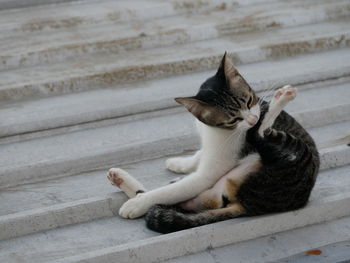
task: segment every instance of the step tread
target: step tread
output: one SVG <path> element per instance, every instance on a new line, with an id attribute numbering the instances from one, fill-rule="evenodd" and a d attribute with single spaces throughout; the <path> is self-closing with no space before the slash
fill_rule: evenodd
<path id="1" fill-rule="evenodd" d="M 151 231 L 147 230 L 142 219 L 134 220 L 126 220 L 116 216 L 111 218 L 97 220 L 87 223 L 74 225 L 12 239 L 0 242 L 1 252 L 0 257 L 1 261 L 10 262 L 24 258 L 28 261 L 43 262 L 49 260 L 61 259 L 68 256 L 105 248 L 131 244 L 135 241 L 137 242 L 141 240 L 145 243 L 150 238 L 159 235 Z M 322 172 L 316 185 L 309 204 L 306 209 L 311 208 L 317 205 L 322 205 L 335 200 L 340 200 L 348 196 L 346 190 L 349 186 L 350 182 L 347 176 L 350 170 L 350 166 L 347 166 Z M 250 220 L 256 220 L 257 226 L 259 220 L 264 220 L 264 217 L 250 218 L 231 220 L 241 225 Z M 329 185 L 329 191 L 324 195 L 325 185 Z M 273 217 L 278 217 L 284 214 L 278 214 Z M 343 189 L 341 193 L 337 189 Z"/>
<path id="2" fill-rule="evenodd" d="M 319 263 L 325 263 L 330 262 L 337 263 L 348 262 L 350 259 L 350 251 L 349 249 L 350 245 L 350 241 L 349 240 L 341 242 L 338 242 L 326 245 L 327 246 L 317 247 L 317 248 L 313 246 L 313 249 L 320 250 L 322 255 L 320 258 L 317 258 Z M 287 259 L 291 263 L 312 263 L 315 261 L 311 257 L 307 257 L 304 255 L 308 255 L 308 251 L 304 251 L 304 252 L 297 255 L 293 255 L 286 258 L 281 259 L 278 263 L 286 262 Z M 348 226 L 350 222 L 350 218 L 344 219 Z M 342 229 L 347 226 L 336 226 L 336 230 L 337 229 Z M 333 230 L 335 227 L 332 226 Z"/>
<path id="3" fill-rule="evenodd" d="M 172 98 L 192 95 L 196 93 L 201 83 L 215 72 L 207 71 L 157 80 L 151 80 L 140 83 L 126 84 L 117 89 L 113 88 L 87 91 L 76 94 L 69 94 L 47 98 L 10 103 L 5 103 L 0 106 L 0 115 L 5 117 L 0 122 L 0 137 L 53 128 L 78 124 L 125 116 L 141 112 L 157 110 L 177 106 Z M 269 61 L 238 66 L 239 70 L 256 91 L 287 84 L 297 85 L 306 82 L 313 81 L 318 78 L 333 78 L 350 71 L 350 54 L 349 49 L 344 49 L 317 54 L 305 55 L 278 61 Z M 344 95 L 328 91 L 325 87 L 321 89 L 320 96 L 325 97 L 329 95 L 338 100 L 332 100 L 339 104 L 346 103 L 346 94 L 350 91 L 344 87 L 348 84 L 343 84 L 338 87 Z M 298 96 L 298 102 L 302 103 L 301 108 L 305 109 L 309 108 L 308 100 Z M 310 94 L 319 96 L 317 89 Z M 333 60 L 334 64 L 326 63 Z M 313 101 L 317 106 L 318 101 Z M 333 71 L 336 76 L 332 75 Z"/>
<path id="4" fill-rule="evenodd" d="M 38 208 L 80 200 L 101 196 L 106 197 L 115 192 L 120 192 L 119 189 L 110 184 L 106 177 L 107 173 L 107 169 L 97 170 L 76 175 L 47 181 L 41 183 L 29 184 L 2 189 L 0 193 L 0 198 L 2 202 L 0 209 L 0 215 L 5 215 Z M 165 169 L 164 163 L 166 158 L 163 158 L 139 162 L 120 166 L 122 168 L 128 171 L 144 183 L 145 187 L 150 189 L 156 187 L 166 184 L 177 176 Z"/>
<path id="5" fill-rule="evenodd" d="M 54 64 L 0 72 L 0 90 L 6 90 L 20 86 L 29 86 L 39 82 L 44 86 L 53 81 L 74 78 L 81 79 L 89 76 L 93 78 L 100 74 L 104 74 L 105 78 L 112 77 L 107 74 L 108 70 L 121 70 L 127 72 L 132 70 L 131 75 L 124 73 L 128 81 L 134 80 L 138 78 L 137 74 L 146 74 L 138 71 L 138 67 L 142 67 L 151 72 L 153 66 L 178 62 L 191 64 L 191 60 L 201 58 L 209 58 L 222 56 L 223 50 L 230 52 L 246 52 L 251 51 L 263 53 L 260 56 L 266 55 L 274 57 L 279 55 L 269 51 L 271 45 L 283 45 L 290 42 L 313 40 L 319 37 L 334 38 L 341 43 L 346 42 L 348 32 L 350 35 L 347 19 L 341 21 L 323 23 L 312 25 L 292 28 L 280 29 L 276 29 L 264 33 L 265 38 L 261 33 L 254 33 L 243 36 L 235 37 L 228 37 L 169 47 L 151 49 L 146 52 L 142 50 L 138 51 L 134 51 L 132 57 L 128 53 L 117 55 L 119 54 L 92 55 L 88 57 Z M 118 76 L 118 81 L 123 83 L 124 80 Z M 245 63 L 244 58 L 240 58 L 241 63 Z"/>

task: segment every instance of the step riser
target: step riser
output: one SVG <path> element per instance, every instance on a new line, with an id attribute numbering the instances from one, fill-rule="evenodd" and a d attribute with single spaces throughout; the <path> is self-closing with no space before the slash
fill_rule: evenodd
<path id="1" fill-rule="evenodd" d="M 141 114 L 139 111 L 131 111 L 124 115 L 117 110 L 116 112 L 116 116 L 111 116 L 107 112 L 105 116 L 101 115 L 102 119 L 98 118 L 94 118 L 88 114 L 81 114 L 80 116 L 69 119 L 59 120 L 51 119 L 46 123 L 38 123 L 39 130 L 35 130 L 35 127 L 29 124 L 31 126 L 16 126 L 25 132 L 10 136 L 0 137 L 0 144 L 6 144 L 46 137 L 84 130 L 104 127 L 114 125 L 116 125 L 127 122 L 134 121 L 177 113 L 184 112 L 184 109 L 173 104 L 173 99 L 170 100 L 168 105 L 151 110 L 146 106 Z M 15 124 L 13 127 L 5 126 L 9 129 L 16 128 Z M 87 122 L 83 122 L 85 118 Z M 56 124 L 60 125 L 58 128 Z"/>
<path id="2" fill-rule="evenodd" d="M 122 68 L 113 68 L 107 69 L 102 72 L 89 75 L 72 77 L 66 79 L 54 80 L 47 82 L 28 84 L 3 88 L 0 92 L 0 101 L 7 101 L 37 95 L 43 96 L 54 95 L 87 90 L 112 86 L 131 82 L 165 77 L 206 70 L 215 69 L 219 63 L 222 57 L 222 52 L 212 55 L 189 59 L 174 61 L 158 64 L 144 65 Z M 228 50 L 232 57 L 236 65 L 250 63 L 259 62 L 271 59 L 276 59 L 304 54 L 312 53 L 350 46 L 350 32 L 344 32 L 340 33 L 336 33 L 325 36 L 290 42 L 279 43 L 258 47 L 251 47 L 244 50 L 233 51 Z"/>
<path id="3" fill-rule="evenodd" d="M 2 170 L 0 176 L 1 188 L 24 184 L 44 181 L 50 179 L 58 178 L 92 170 L 124 164 L 161 157 L 170 154 L 175 154 L 187 151 L 192 151 L 198 148 L 198 137 L 191 134 L 182 137 L 150 142 L 146 142 L 119 148 L 114 151 L 101 153 L 96 152 L 86 156 L 83 155 L 76 159 L 59 160 L 59 161 L 52 161 L 48 163 L 39 163 L 34 166 L 24 167 L 11 167 L 11 170 L 6 171 Z"/>
<path id="4" fill-rule="evenodd" d="M 126 200 L 126 196 L 119 194 L 110 198 L 93 198 L 80 201 L 72 202 L 40 209 L 26 211 L 22 213 L 18 213 L 11 215 L 0 217 L 0 240 L 12 238 L 56 228 L 68 225 L 86 222 L 106 217 L 115 216 L 117 211 Z"/>
<path id="5" fill-rule="evenodd" d="M 336 120 L 336 122 L 340 122 L 349 120 L 349 117 L 345 115 L 350 114 L 350 104 L 345 104 L 347 105 L 340 105 L 333 107 L 327 108 L 321 109 L 323 110 L 308 111 L 300 113 L 294 115 L 295 119 L 303 125 L 303 127 L 307 128 L 311 128 L 318 127 L 331 124 Z"/>
<path id="6" fill-rule="evenodd" d="M 38 163 L 34 166 L 29 166 L 11 167 L 9 170 L 3 169 L 0 174 L 1 187 L 8 187 L 28 183 L 38 182 L 44 180 L 65 176 L 95 169 L 107 167 L 118 164 L 123 164 L 160 157 L 169 154 L 175 154 L 185 151 L 197 149 L 199 145 L 198 137 L 194 130 L 177 138 L 162 139 L 158 141 L 146 142 L 141 142 L 136 145 L 129 145 L 110 151 L 101 153 L 97 152 L 83 154 L 77 159 L 51 160 L 47 162 Z M 300 122 L 304 124 L 307 128 L 314 127 L 318 124 L 324 125 L 334 121 L 334 116 L 342 115 L 342 120 L 349 120 L 350 112 L 350 105 L 345 105 L 342 107 L 337 107 L 326 109 L 320 112 L 314 112 L 304 113 L 297 116 Z M 327 119 L 322 118 L 318 115 L 324 113 L 331 118 Z M 346 109 L 349 112 L 341 112 Z"/>
<path id="7" fill-rule="evenodd" d="M 0 70 L 8 70 L 23 66 L 28 66 L 59 62 L 64 61 L 68 58 L 75 58 L 101 52 L 121 53 L 132 50 L 153 48 L 169 46 L 216 38 L 220 36 L 238 34 L 244 32 L 265 30 L 274 27 L 289 27 L 320 22 L 339 17 L 338 10 L 344 10 L 349 12 L 341 16 L 346 16 L 350 15 L 350 4 L 342 3 L 341 4 L 315 8 L 318 10 L 310 9 L 302 9 L 291 10 L 292 14 L 297 13 L 298 19 L 290 19 L 290 16 L 284 16 L 285 12 L 278 14 L 273 14 L 277 17 L 268 16 L 251 21 L 247 24 L 246 19 L 241 19 L 228 23 L 213 25 L 200 25 L 189 28 L 182 28 L 174 30 L 162 32 L 156 35 L 137 36 L 128 38 L 124 38 L 118 39 L 117 33 L 114 39 L 107 40 L 87 41 L 88 43 L 70 44 L 55 48 L 50 48 L 46 50 L 34 51 L 22 54 L 16 54 L 0 57 L 2 64 L 0 64 Z"/>
<path id="8" fill-rule="evenodd" d="M 276 233 L 310 225 L 335 220 L 350 215 L 349 197 L 343 199 L 319 205 L 308 206 L 301 210 L 254 219 L 241 223 L 234 221 L 226 221 L 193 229 L 147 239 L 148 240 L 103 249 L 67 258 L 63 262 L 78 263 L 104 263 L 113 262 L 117 257 L 119 262 L 129 262 L 132 258 L 132 262 L 138 263 L 147 262 L 162 262 L 165 260 L 202 251 L 240 242 Z"/>
<path id="9" fill-rule="evenodd" d="M 72 224 L 82 223 L 101 218 L 114 216 L 122 205 L 126 200 L 125 194 L 120 193 L 116 193 L 107 197 L 93 198 L 67 203 L 60 205 L 54 205 L 47 208 L 37 209 L 21 212 L 6 216 L 2 216 L 0 219 L 0 240 L 3 240 L 29 234 L 47 230 Z M 350 164 L 350 148 L 343 145 L 337 147 L 321 150 L 321 170 L 324 170 L 344 165 Z"/>

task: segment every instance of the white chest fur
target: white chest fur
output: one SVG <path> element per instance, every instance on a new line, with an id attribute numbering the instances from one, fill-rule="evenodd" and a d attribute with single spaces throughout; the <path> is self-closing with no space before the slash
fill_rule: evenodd
<path id="1" fill-rule="evenodd" d="M 212 174 L 217 174 L 218 177 L 222 176 L 222 174 L 232 169 L 236 165 L 239 160 L 239 154 L 241 150 L 244 143 L 245 137 L 245 132 L 239 130 L 235 131 L 222 129 L 208 126 L 196 120 L 196 124 L 201 138 L 202 148 L 202 155 L 199 163 L 198 170 L 200 172 L 204 169 L 208 169 L 212 170 Z"/>

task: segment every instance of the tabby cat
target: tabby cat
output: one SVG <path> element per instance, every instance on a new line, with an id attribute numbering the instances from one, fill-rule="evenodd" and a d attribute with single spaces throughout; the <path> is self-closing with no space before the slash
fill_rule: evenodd
<path id="1" fill-rule="evenodd" d="M 204 82 L 195 96 L 175 99 L 197 118 L 196 122 L 201 139 L 201 149 L 192 156 L 167 159 L 166 165 L 169 170 L 178 173 L 191 173 L 182 179 L 166 186 L 147 192 L 143 185 L 123 170 L 116 168 L 109 169 L 108 177 L 111 183 L 121 188 L 130 198 L 120 209 L 119 214 L 125 218 L 135 218 L 145 215 L 146 223 L 150 229 L 163 233 L 168 233 L 241 216 L 250 216 L 294 210 L 306 205 L 317 176 L 319 168 L 319 155 L 313 139 L 295 119 L 281 109 L 296 96 L 296 89 L 289 85 L 277 90 L 270 103 L 260 100 L 237 70 L 226 53 L 216 74 Z"/>

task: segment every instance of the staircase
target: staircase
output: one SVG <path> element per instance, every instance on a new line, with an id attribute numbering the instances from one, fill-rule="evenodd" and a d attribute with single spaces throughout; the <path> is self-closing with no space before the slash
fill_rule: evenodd
<path id="1" fill-rule="evenodd" d="M 29 0 L 0 0 L 0 262 L 122 262 L 253 262 L 301 262 L 300 254 L 307 250 L 339 244 L 350 241 L 350 85 L 350 0 L 285 1 L 281 0 L 148 0 L 83 0 L 79 1 Z M 297 98 L 287 106 L 287 111 L 305 126 L 320 147 L 321 170 L 309 204 L 301 210 L 279 214 L 231 220 L 162 236 L 145 228 L 143 219 L 126 220 L 118 217 L 118 209 L 126 200 L 125 195 L 107 181 L 106 172 L 111 167 L 120 167 L 127 170 L 151 189 L 166 184 L 175 177 L 164 168 L 164 161 L 170 155 L 189 153 L 200 147 L 191 116 L 172 98 L 193 95 L 203 81 L 215 72 L 224 51 L 229 53 L 241 73 L 259 95 L 271 94 L 271 89 L 287 84 L 296 85 L 299 90 Z M 344 258 L 338 257 L 331 262 L 345 262 Z M 350 259 L 349 251 L 345 258 Z"/>

